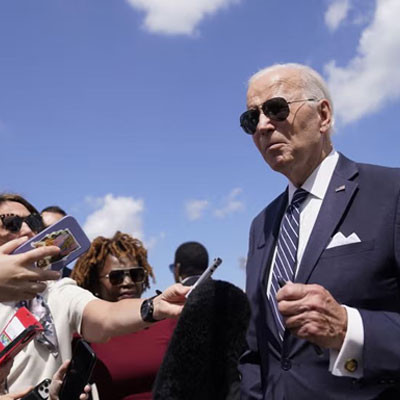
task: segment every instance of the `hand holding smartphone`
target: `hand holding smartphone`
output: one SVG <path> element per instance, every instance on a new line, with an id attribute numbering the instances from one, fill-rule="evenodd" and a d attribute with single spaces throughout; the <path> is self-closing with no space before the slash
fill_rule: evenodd
<path id="1" fill-rule="evenodd" d="M 19 400 L 45 400 L 49 398 L 49 394 L 51 381 L 50 379 L 45 379 L 41 382 L 32 390 L 26 395 Z"/>
<path id="2" fill-rule="evenodd" d="M 84 393 L 84 388 L 89 381 L 96 362 L 96 356 L 94 352 L 87 342 L 81 339 L 77 343 L 73 355 L 73 356 L 66 373 L 59 393 L 59 400 L 78 400 L 81 393 Z"/>
<path id="3" fill-rule="evenodd" d="M 61 219 L 21 245 L 13 251 L 13 254 L 23 253 L 36 248 L 53 245 L 59 247 L 60 251 L 57 255 L 46 257 L 36 262 L 36 266 L 43 269 L 50 269 L 58 271 L 62 269 L 68 264 L 87 251 L 90 246 L 90 242 L 86 235 L 75 219 L 71 216 L 66 216 Z"/>

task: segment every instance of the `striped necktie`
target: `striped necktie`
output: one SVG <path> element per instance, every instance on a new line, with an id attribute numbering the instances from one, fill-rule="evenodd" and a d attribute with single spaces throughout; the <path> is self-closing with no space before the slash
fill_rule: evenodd
<path id="1" fill-rule="evenodd" d="M 277 243 L 277 249 L 273 269 L 270 289 L 269 300 L 271 303 L 278 330 L 279 335 L 282 341 L 285 328 L 283 318 L 278 309 L 276 298 L 276 294 L 280 287 L 279 281 L 294 281 L 297 259 L 297 255 L 300 215 L 300 206 L 309 193 L 303 189 L 297 189 L 294 194 L 291 203 L 287 208 L 282 220 Z"/>

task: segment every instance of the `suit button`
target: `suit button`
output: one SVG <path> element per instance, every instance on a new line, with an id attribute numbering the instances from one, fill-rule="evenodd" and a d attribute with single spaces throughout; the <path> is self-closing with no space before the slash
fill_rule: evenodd
<path id="1" fill-rule="evenodd" d="M 287 358 L 283 358 L 281 361 L 281 365 L 282 369 L 286 371 L 290 370 L 292 365 L 291 366 L 291 361 Z"/>

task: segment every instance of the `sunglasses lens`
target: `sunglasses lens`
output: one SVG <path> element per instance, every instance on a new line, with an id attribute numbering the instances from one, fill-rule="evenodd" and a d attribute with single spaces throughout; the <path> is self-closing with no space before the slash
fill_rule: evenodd
<path id="1" fill-rule="evenodd" d="M 280 97 L 276 97 L 266 101 L 262 106 L 263 113 L 269 118 L 273 120 L 280 121 L 284 121 L 289 115 L 290 111 L 289 106 L 287 102 L 284 98 Z"/>
<path id="2" fill-rule="evenodd" d="M 118 285 L 122 283 L 124 279 L 124 271 L 122 270 L 114 270 L 109 273 L 109 280 L 112 285 Z"/>
<path id="3" fill-rule="evenodd" d="M 21 228 L 23 220 L 21 217 L 17 216 L 5 216 L 2 220 L 4 227 L 10 232 L 14 233 L 19 232 L 19 231 Z"/>
<path id="4" fill-rule="evenodd" d="M 43 230 L 44 228 L 43 222 L 41 216 L 38 214 L 32 214 L 25 218 L 25 222 L 27 223 L 31 230 L 37 233 Z"/>
<path id="5" fill-rule="evenodd" d="M 144 281 L 145 277 L 145 272 L 143 268 L 134 268 L 136 269 L 131 269 L 129 270 L 132 281 L 136 283 L 140 283 Z"/>
<path id="6" fill-rule="evenodd" d="M 145 277 L 145 270 L 142 268 L 131 268 L 133 269 L 121 270 L 114 270 L 109 273 L 109 280 L 112 285 L 117 285 L 121 284 L 124 280 L 125 278 L 125 274 L 129 274 L 129 275 L 131 279 L 134 283 L 141 283 L 144 281 Z"/>
<path id="7" fill-rule="evenodd" d="M 259 120 L 259 111 L 257 110 L 249 110 L 245 112 L 240 116 L 240 124 L 245 133 L 249 134 L 251 135 L 255 133 Z"/>

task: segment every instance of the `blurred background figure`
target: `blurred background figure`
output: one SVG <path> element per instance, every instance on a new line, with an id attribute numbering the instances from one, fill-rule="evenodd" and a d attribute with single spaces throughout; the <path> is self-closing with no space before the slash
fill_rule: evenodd
<path id="1" fill-rule="evenodd" d="M 44 208 L 41 212 L 41 216 L 43 221 L 44 227 L 48 227 L 52 225 L 57 222 L 65 216 L 68 214 L 61 208 L 59 206 L 53 205 L 54 206 L 49 206 Z M 73 263 L 71 267 L 72 268 L 67 267 L 63 268 L 62 273 L 62 277 L 69 277 L 71 273 L 71 269 L 73 268 Z"/>
<path id="2" fill-rule="evenodd" d="M 58 221 L 62 218 L 68 214 L 62 209 L 58 206 L 49 206 L 45 208 L 41 211 L 41 213 L 42 219 L 45 227 L 52 225 Z"/>
<path id="3" fill-rule="evenodd" d="M 170 265 L 171 272 L 174 274 L 175 281 L 187 286 L 193 285 L 208 266 L 209 258 L 206 248 L 200 243 L 193 241 L 182 243 L 176 250 L 175 255 L 174 263 Z"/>
<path id="4" fill-rule="evenodd" d="M 105 343 L 92 344 L 92 348 L 96 353 L 98 360 L 93 375 L 93 382 L 97 384 L 100 400 L 118 400 L 151 399 L 151 392 L 154 381 L 177 321 L 168 319 L 157 323 L 144 330 L 131 334 L 116 337 Z M 94 239 L 88 252 L 80 258 L 76 264 L 71 276 L 81 286 L 89 290 L 101 299 L 115 302 L 128 298 L 140 298 L 144 290 L 150 289 L 150 278 L 154 279 L 153 269 L 149 264 L 147 258 L 147 252 L 141 241 L 118 231 L 111 239 L 100 237 Z"/>

